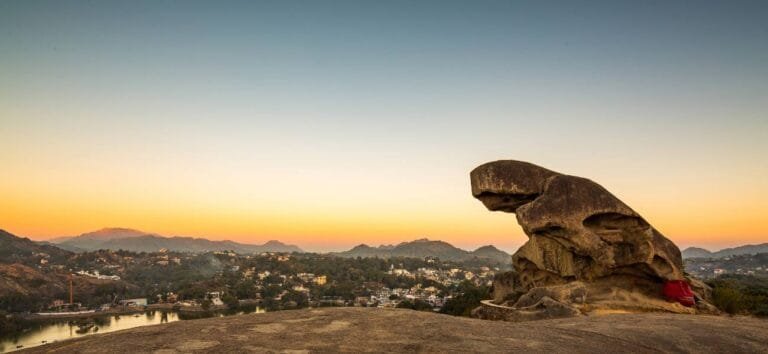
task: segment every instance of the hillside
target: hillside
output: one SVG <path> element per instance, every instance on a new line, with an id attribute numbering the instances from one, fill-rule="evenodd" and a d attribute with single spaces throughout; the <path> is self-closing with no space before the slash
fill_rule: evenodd
<path id="1" fill-rule="evenodd" d="M 693 258 L 711 258 L 713 253 L 705 249 L 697 247 L 690 247 L 688 248 L 687 248 L 681 252 L 684 259 Z"/>
<path id="2" fill-rule="evenodd" d="M 54 273 L 47 274 L 46 272 L 21 264 L 16 263 L 14 264 L 0 264 L 0 298 L 13 295 L 26 296 L 40 296 L 40 294 L 61 294 L 65 293 L 65 279 L 59 277 Z"/>
<path id="3" fill-rule="evenodd" d="M 53 299 L 66 299 L 68 292 L 68 277 L 70 273 L 34 267 L 18 264 L 0 264 L 0 308 L 16 312 L 31 308 L 44 308 Z M 104 289 L 114 289 L 135 290 L 139 289 L 134 285 L 123 281 L 104 280 L 87 277 L 75 276 L 72 277 L 76 302 L 85 302 L 92 297 L 103 295 Z"/>
<path id="4" fill-rule="evenodd" d="M 138 230 L 127 228 L 120 228 L 115 227 L 111 228 L 103 228 L 95 231 L 84 233 L 78 236 L 70 237 L 61 237 L 52 239 L 47 242 L 73 252 L 80 252 L 99 249 L 98 246 L 108 241 L 129 238 L 148 236 L 151 235 L 156 236 L 158 235 L 148 233 Z"/>
<path id="5" fill-rule="evenodd" d="M 715 278 L 726 275 L 735 275 L 752 276 L 768 278 L 768 253 L 761 253 L 753 255 L 748 254 L 717 258 L 689 258 L 685 259 L 685 267 L 688 272 L 695 277 L 701 279 L 706 279 Z"/>
<path id="6" fill-rule="evenodd" d="M 287 245 L 278 241 L 270 241 L 262 245 L 246 244 L 229 241 L 215 241 L 202 238 L 182 237 L 165 237 L 155 234 L 151 234 L 131 229 L 111 228 L 83 234 L 79 236 L 61 240 L 56 244 L 61 247 L 73 251 L 89 251 L 102 249 L 121 250 L 127 250 L 137 252 L 155 252 L 163 248 L 168 250 L 180 252 L 199 252 L 231 250 L 240 253 L 283 252 L 303 252 L 299 247 L 292 245 Z"/>
<path id="7" fill-rule="evenodd" d="M 415 258 L 436 257 L 442 260 L 455 261 L 466 261 L 474 258 L 489 259 L 499 263 L 505 264 L 510 262 L 510 255 L 490 245 L 481 247 L 472 252 L 460 249 L 444 241 L 436 241 L 425 239 L 420 239 L 414 241 L 401 243 L 395 246 L 385 246 L 373 247 L 363 244 L 357 246 L 347 251 L 336 253 L 336 255 L 344 257 L 379 257 L 383 258 L 396 257 L 408 257 Z"/>
<path id="8" fill-rule="evenodd" d="M 59 263 L 67 259 L 72 253 L 51 245 L 40 244 L 26 238 L 19 237 L 0 229 L 0 263 L 19 263 L 29 265 L 39 263 L 41 257 Z"/>
<path id="9" fill-rule="evenodd" d="M 768 321 L 748 318 L 662 314 L 623 314 L 518 323 L 480 320 L 399 309 L 353 308 L 325 308 L 275 312 L 177 322 L 85 337 L 28 349 L 28 353 L 94 353 L 117 352 L 147 353 L 174 352 L 365 352 L 558 352 L 581 353 L 616 352 L 649 353 L 663 352 L 728 353 L 755 353 L 768 351 Z"/>
<path id="10" fill-rule="evenodd" d="M 501 263 L 509 263 L 511 259 L 511 255 L 505 252 L 500 250 L 494 246 L 490 245 L 486 245 L 479 248 L 472 252 L 472 256 L 473 255 L 480 258 L 486 258 L 495 260 Z"/>
<path id="11" fill-rule="evenodd" d="M 134 237 L 138 237 L 148 235 L 156 235 L 133 229 L 125 228 L 104 228 L 99 230 L 83 234 L 78 237 L 84 239 L 86 238 L 102 240 L 117 239 Z"/>
<path id="12" fill-rule="evenodd" d="M 747 245 L 730 248 L 727 248 L 714 252 L 702 248 L 694 247 L 689 247 L 682 251 L 683 258 L 723 258 L 738 255 L 768 253 L 768 243 L 761 243 L 763 244 L 751 245 Z"/>
<path id="13" fill-rule="evenodd" d="M 21 311 L 31 307 L 45 306 L 49 301 L 55 298 L 62 299 L 66 297 L 70 272 L 66 270 L 78 255 L 51 245 L 39 244 L 26 238 L 19 237 L 0 229 L 0 308 Z M 77 301 L 90 297 L 108 287 L 126 289 L 137 289 L 134 285 L 121 281 L 111 281 L 79 276 L 73 276 L 73 282 Z"/>

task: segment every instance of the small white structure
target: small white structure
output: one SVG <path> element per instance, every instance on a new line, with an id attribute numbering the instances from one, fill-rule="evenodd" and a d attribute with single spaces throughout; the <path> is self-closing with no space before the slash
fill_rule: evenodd
<path id="1" fill-rule="evenodd" d="M 133 307 L 138 306 L 147 306 L 147 299 L 145 298 L 137 298 L 133 299 L 119 300 L 120 305 L 125 306 Z"/>
<path id="2" fill-rule="evenodd" d="M 92 273 L 85 271 L 79 271 L 75 273 L 82 276 L 85 276 L 102 280 L 111 280 L 115 281 L 120 280 L 120 277 L 115 275 L 101 275 L 98 270 L 96 270 Z"/>

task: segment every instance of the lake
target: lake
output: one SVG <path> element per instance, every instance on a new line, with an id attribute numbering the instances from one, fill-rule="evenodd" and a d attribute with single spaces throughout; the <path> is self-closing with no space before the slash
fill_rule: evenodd
<path id="1" fill-rule="evenodd" d="M 53 319 L 37 323 L 27 331 L 17 336 L 10 338 L 0 338 L 0 353 L 4 353 L 37 346 L 47 343 L 96 334 L 107 333 L 136 327 L 168 323 L 183 320 L 205 317 L 236 315 L 247 313 L 264 313 L 263 309 L 257 308 L 252 311 L 224 312 L 187 315 L 172 311 L 148 311 L 144 313 L 134 314 L 113 315 L 101 317 L 95 317 L 91 319 L 78 321 L 91 321 L 94 326 L 83 331 L 78 327 L 77 320 L 69 319 Z"/>

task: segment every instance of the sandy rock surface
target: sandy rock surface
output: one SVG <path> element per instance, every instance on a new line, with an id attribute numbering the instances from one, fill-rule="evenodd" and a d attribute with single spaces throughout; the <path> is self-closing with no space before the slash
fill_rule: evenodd
<path id="1" fill-rule="evenodd" d="M 399 309 L 353 308 L 325 308 L 277 312 L 176 322 L 86 337 L 29 349 L 25 353 L 186 353 L 268 352 L 281 353 L 344 352 L 508 352 L 520 350 L 528 352 L 588 352 L 592 353 L 619 352 L 645 353 L 658 352 L 690 352 L 749 353 L 768 352 L 768 321 L 754 318 L 651 313 L 645 314 L 620 314 L 559 319 L 519 323 L 473 319 Z"/>

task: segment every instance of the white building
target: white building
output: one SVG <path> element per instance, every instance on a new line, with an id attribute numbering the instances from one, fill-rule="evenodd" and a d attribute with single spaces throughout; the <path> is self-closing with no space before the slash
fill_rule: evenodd
<path id="1" fill-rule="evenodd" d="M 133 299 L 119 300 L 120 305 L 132 307 L 133 306 L 147 306 L 147 299 L 145 298 L 137 298 Z"/>

